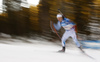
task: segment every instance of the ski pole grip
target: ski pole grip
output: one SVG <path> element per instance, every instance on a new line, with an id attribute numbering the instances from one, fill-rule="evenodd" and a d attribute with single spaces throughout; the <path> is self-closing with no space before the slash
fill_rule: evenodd
<path id="1" fill-rule="evenodd" d="M 61 13 L 60 9 L 57 10 Z"/>
<path id="2" fill-rule="evenodd" d="M 60 12 L 63 16 L 63 14 L 60 10 L 60 9 L 57 10 Z"/>
<path id="3" fill-rule="evenodd" d="M 58 11 L 60 10 L 59 8 Z"/>

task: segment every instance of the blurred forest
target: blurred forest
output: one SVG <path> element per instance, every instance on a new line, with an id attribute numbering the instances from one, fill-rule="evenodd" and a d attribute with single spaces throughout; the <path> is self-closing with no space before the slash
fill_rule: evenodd
<path id="1" fill-rule="evenodd" d="M 51 31 L 50 26 L 50 20 L 54 21 L 55 23 L 57 22 L 56 15 L 58 13 L 57 9 L 60 8 L 64 15 L 68 18 L 75 22 L 77 24 L 78 34 L 80 36 L 86 39 L 100 39 L 99 37 L 100 35 L 100 0 L 40 0 L 39 5 L 37 6 L 32 6 L 31 4 L 30 8 L 23 7 L 22 8 L 21 3 L 28 4 L 26 0 L 26 2 L 24 2 L 20 0 L 3 0 L 3 13 L 0 14 L 0 32 L 2 33 L 11 34 L 9 35 L 26 36 L 34 36 L 39 35 L 37 36 L 42 37 L 49 40 L 53 38 L 54 38 L 58 37 Z M 64 31 L 65 30 L 61 29 L 59 34 L 62 35 L 62 34 Z"/>

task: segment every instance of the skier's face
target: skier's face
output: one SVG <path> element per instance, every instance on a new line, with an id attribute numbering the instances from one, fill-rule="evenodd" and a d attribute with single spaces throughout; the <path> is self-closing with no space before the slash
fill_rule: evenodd
<path id="1" fill-rule="evenodd" d="M 58 21 L 62 22 L 63 18 L 61 17 L 56 18 L 58 19 Z"/>

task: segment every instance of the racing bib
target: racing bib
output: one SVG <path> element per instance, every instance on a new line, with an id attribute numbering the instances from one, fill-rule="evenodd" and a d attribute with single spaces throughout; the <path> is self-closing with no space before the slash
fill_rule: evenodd
<path id="1" fill-rule="evenodd" d="M 74 25 L 70 24 L 67 25 L 62 27 L 66 30 L 71 30 L 69 29 L 73 28 Z"/>

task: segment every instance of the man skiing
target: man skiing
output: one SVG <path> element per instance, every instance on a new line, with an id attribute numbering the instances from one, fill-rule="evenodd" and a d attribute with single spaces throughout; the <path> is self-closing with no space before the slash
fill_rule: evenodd
<path id="1" fill-rule="evenodd" d="M 61 26 L 62 27 L 65 29 L 65 33 L 63 35 L 61 39 L 62 43 L 62 50 L 57 51 L 60 52 L 65 52 L 65 47 L 66 43 L 65 43 L 68 38 L 71 37 L 72 37 L 73 41 L 76 43 L 77 47 L 81 49 L 81 46 L 77 39 L 76 33 L 75 30 L 75 26 L 74 28 L 75 24 L 76 23 L 74 23 L 67 18 L 63 17 L 63 15 L 59 13 L 58 15 L 57 13 L 57 17 L 58 21 L 56 25 L 54 22 L 54 26 L 56 30 L 60 30 Z"/>

